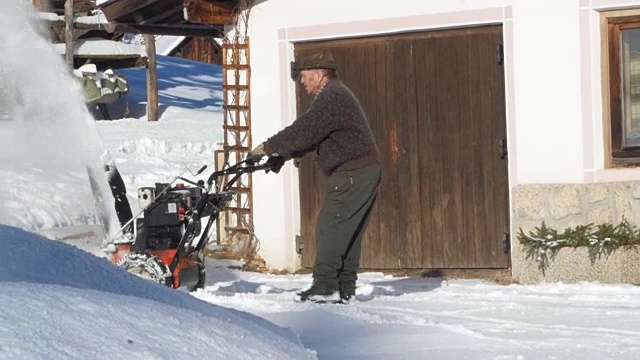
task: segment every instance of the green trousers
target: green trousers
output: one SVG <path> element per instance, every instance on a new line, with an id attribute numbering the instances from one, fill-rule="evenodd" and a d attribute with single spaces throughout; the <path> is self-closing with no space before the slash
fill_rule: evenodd
<path id="1" fill-rule="evenodd" d="M 324 288 L 340 290 L 350 293 L 355 293 L 356 283 L 361 251 L 362 238 L 370 212 L 376 198 L 381 178 L 381 172 L 379 163 L 361 169 L 335 172 L 330 176 L 324 202 L 319 214 L 316 227 L 316 256 L 313 272 L 314 285 Z"/>

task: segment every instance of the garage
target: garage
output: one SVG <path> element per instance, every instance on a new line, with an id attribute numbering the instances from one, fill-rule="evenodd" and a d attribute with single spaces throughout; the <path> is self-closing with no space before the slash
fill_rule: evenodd
<path id="1" fill-rule="evenodd" d="M 505 112 L 505 87 L 502 49 L 503 39 L 502 25 L 483 26 L 357 38 L 337 39 L 295 43 L 294 48 L 295 56 L 310 50 L 327 48 L 331 50 L 338 65 L 339 76 L 360 100 L 380 148 L 382 165 L 382 181 L 378 198 L 372 213 L 363 244 L 361 269 L 505 269 L 510 267 L 510 254 L 507 139 Z M 314 153 L 303 158 L 299 168 L 301 233 L 298 239 L 303 267 L 312 268 L 315 255 L 315 217 L 321 206 L 326 179 L 314 166 Z M 297 111 L 302 114 L 308 107 L 311 99 L 298 82 L 297 87 Z"/>

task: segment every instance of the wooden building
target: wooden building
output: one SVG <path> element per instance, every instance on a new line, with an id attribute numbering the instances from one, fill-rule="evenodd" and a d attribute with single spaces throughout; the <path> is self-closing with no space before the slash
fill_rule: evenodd
<path id="1" fill-rule="evenodd" d="M 114 69 L 144 66 L 147 60 L 144 50 L 135 45 L 120 43 L 124 33 L 109 29 L 108 23 L 103 16 L 91 14 L 95 9 L 95 1 L 85 0 L 74 0 L 73 7 L 73 68 L 77 69 L 84 65 L 91 64 L 95 65 L 100 72 L 109 69 Z M 65 0 L 33 0 L 34 8 L 40 12 L 40 17 L 47 26 L 49 39 L 54 43 L 57 51 L 64 55 L 64 45 L 66 40 L 65 27 Z"/>
<path id="2" fill-rule="evenodd" d="M 168 52 L 167 53 L 168 56 L 173 56 L 196 61 L 219 65 L 222 65 L 222 49 L 217 39 L 212 37 L 186 37 Z"/>

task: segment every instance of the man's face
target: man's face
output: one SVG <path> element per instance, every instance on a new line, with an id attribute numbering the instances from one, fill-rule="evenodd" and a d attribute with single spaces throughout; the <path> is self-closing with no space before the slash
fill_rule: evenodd
<path id="1" fill-rule="evenodd" d="M 314 95 L 318 93 L 322 87 L 322 83 L 323 77 L 322 71 L 315 69 L 309 69 L 307 70 L 300 70 L 301 76 L 300 82 L 304 85 L 306 90 L 308 94 L 312 94 Z"/>

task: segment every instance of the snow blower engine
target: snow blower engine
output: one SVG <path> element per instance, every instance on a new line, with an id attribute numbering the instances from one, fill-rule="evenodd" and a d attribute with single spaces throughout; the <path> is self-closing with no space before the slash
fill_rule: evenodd
<path id="1" fill-rule="evenodd" d="M 242 174 L 263 170 L 278 173 L 285 160 L 280 157 L 270 157 L 262 164 L 259 159 L 247 159 L 234 165 L 212 173 L 206 182 L 202 180 L 195 181 L 179 176 L 170 183 L 156 183 L 154 187 L 143 187 L 138 190 L 138 196 L 143 216 L 126 219 L 121 213 L 131 214 L 130 208 L 125 196 L 126 190 L 122 189 L 117 196 L 113 184 L 117 182 L 123 187 L 123 182 L 110 180 L 116 203 L 116 209 L 122 226 L 121 232 L 125 233 L 124 240 L 115 243 L 115 250 L 110 258 L 112 262 L 135 274 L 173 288 L 184 286 L 190 291 L 204 287 L 205 279 L 204 251 L 212 226 L 218 219 L 219 215 L 233 199 L 235 194 L 229 190 Z M 224 185 L 218 183 L 227 176 L 232 176 Z M 206 168 L 206 164 L 196 173 L 198 177 Z M 180 183 L 173 185 L 178 179 L 183 181 L 189 185 Z"/>
<path id="2" fill-rule="evenodd" d="M 194 215 L 195 206 L 203 195 L 204 189 L 199 186 L 188 187 L 183 184 L 177 184 L 173 186 L 169 183 L 156 183 L 155 187 L 144 187 L 138 189 L 138 199 L 144 214 L 142 218 L 135 219 L 134 234 L 135 241 L 134 251 L 147 249 L 158 250 L 172 249 L 178 246 L 190 217 Z M 223 206 L 231 200 L 231 193 L 225 193 L 218 196 L 217 202 Z M 211 215 L 213 208 L 209 204 L 199 216 L 203 218 Z M 193 235 L 198 236 L 201 232 L 201 224 L 197 223 L 194 226 Z"/>

